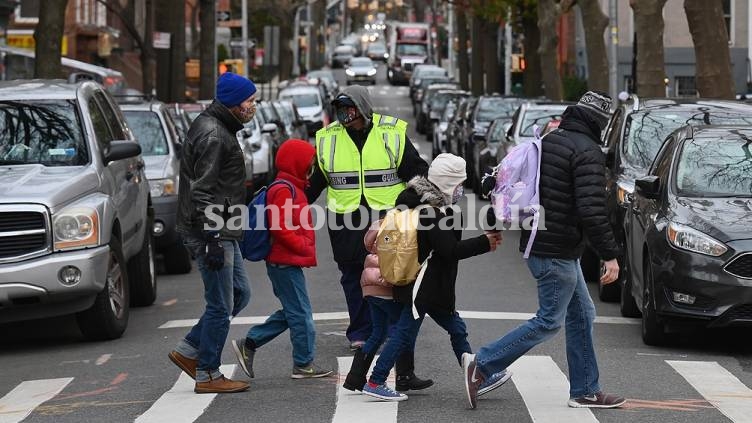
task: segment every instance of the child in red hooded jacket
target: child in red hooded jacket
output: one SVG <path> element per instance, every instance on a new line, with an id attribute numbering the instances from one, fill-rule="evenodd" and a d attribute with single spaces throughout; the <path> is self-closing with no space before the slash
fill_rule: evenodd
<path id="1" fill-rule="evenodd" d="M 249 377 L 254 378 L 253 359 L 257 349 L 289 329 L 293 353 L 292 379 L 316 378 L 330 375 L 333 371 L 320 368 L 313 363 L 315 354 L 315 329 L 310 301 L 307 293 L 303 268 L 316 266 L 315 236 L 311 214 L 305 191 L 315 165 L 315 148 L 305 140 L 288 140 L 279 147 L 275 161 L 278 172 L 274 184 L 269 187 L 267 193 L 267 216 L 271 240 L 271 250 L 266 259 L 267 272 L 272 284 L 274 293 L 283 307 L 270 315 L 264 323 L 251 327 L 245 338 L 232 341 L 233 349 L 242 368 Z"/>

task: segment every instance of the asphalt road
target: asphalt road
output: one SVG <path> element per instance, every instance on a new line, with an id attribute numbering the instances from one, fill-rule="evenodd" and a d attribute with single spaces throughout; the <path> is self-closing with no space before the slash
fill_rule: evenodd
<path id="1" fill-rule="evenodd" d="M 435 387 L 410 395 L 409 401 L 398 404 L 369 403 L 359 396 L 337 395 L 347 367 L 341 376 L 315 380 L 291 380 L 291 346 L 286 334 L 259 350 L 255 364 L 256 375 L 249 392 L 214 397 L 192 394 L 192 384 L 177 383 L 180 372 L 165 356 L 189 329 L 183 319 L 197 319 L 203 310 L 202 285 L 196 270 L 185 276 L 159 276 L 159 296 L 154 306 L 132 310 L 129 327 L 122 339 L 101 343 L 83 342 L 71 317 L 0 326 L 0 422 L 21 421 L 25 404 L 32 413 L 23 421 L 60 423 L 153 421 L 168 422 L 328 422 L 332 421 L 473 422 L 686 422 L 752 422 L 752 344 L 749 331 L 699 333 L 683 337 L 670 347 L 654 348 L 643 345 L 637 320 L 621 319 L 617 305 L 595 302 L 600 322 L 594 327 L 602 388 L 628 397 L 628 406 L 619 410 L 575 411 L 566 407 L 566 361 L 563 332 L 519 361 L 514 380 L 481 400 L 478 410 L 467 410 L 460 369 L 452 354 L 448 338 L 430 319 L 425 322 L 417 343 L 417 374 L 434 378 Z M 460 263 L 457 306 L 465 315 L 474 349 L 506 333 L 537 309 L 535 284 L 517 250 L 517 233 L 506 233 L 499 251 Z M 313 307 L 317 315 L 317 364 L 337 370 L 338 357 L 351 357 L 344 334 L 346 309 L 326 231 L 318 231 L 318 267 L 305 271 Z M 262 264 L 247 262 L 252 288 L 252 302 L 231 325 L 230 339 L 244 336 L 252 317 L 262 318 L 279 308 Z M 430 144 L 415 133 L 405 87 L 389 87 L 381 68 L 378 85 L 372 90 L 377 111 L 393 114 L 411 122 L 409 134 L 421 153 L 430 153 Z M 228 342 L 223 355 L 223 364 L 237 364 Z M 487 204 L 469 196 L 463 207 Z M 238 370 L 234 375 L 241 379 L 245 376 Z M 596 286 L 589 287 L 596 299 Z M 169 322 L 172 328 L 159 328 Z M 344 73 L 336 71 L 342 82 Z"/>

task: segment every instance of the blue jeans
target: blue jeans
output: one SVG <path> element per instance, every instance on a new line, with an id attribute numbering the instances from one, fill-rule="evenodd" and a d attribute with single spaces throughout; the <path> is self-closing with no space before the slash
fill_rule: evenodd
<path id="1" fill-rule="evenodd" d="M 364 262 L 348 262 L 337 264 L 342 275 L 340 282 L 343 288 L 347 304 L 350 319 L 350 323 L 346 331 L 346 335 L 349 341 L 365 341 L 369 336 L 372 330 L 371 326 L 370 313 L 368 302 L 364 300 L 360 283 L 360 279 L 363 271 Z"/>
<path id="2" fill-rule="evenodd" d="M 390 329 L 398 320 L 402 312 L 403 304 L 390 299 L 386 299 L 370 296 L 364 298 L 368 302 L 371 314 L 372 329 L 371 334 L 362 349 L 364 353 L 368 354 L 375 353 L 385 340 Z"/>
<path id="3" fill-rule="evenodd" d="M 539 309 L 536 316 L 503 337 L 481 348 L 476 355 L 477 368 L 486 377 L 505 369 L 520 357 L 535 346 L 553 337 L 564 324 L 566 332 L 566 346 L 570 386 L 570 397 L 574 398 L 599 392 L 599 373 L 594 349 L 592 332 L 595 315 L 595 308 L 586 286 L 579 260 L 555 259 L 531 255 L 527 262 L 533 276 L 537 279 L 539 303 Z"/>
<path id="4" fill-rule="evenodd" d="M 224 267 L 218 271 L 209 270 L 205 263 L 203 250 L 205 241 L 186 234 L 184 241 L 187 247 L 196 258 L 198 268 L 201 274 L 204 286 L 205 311 L 197 323 L 177 346 L 176 351 L 188 358 L 198 359 L 196 382 L 204 382 L 221 377 L 219 370 L 223 348 L 229 331 L 230 319 L 238 314 L 250 301 L 250 289 L 247 275 L 243 266 L 243 260 L 237 241 L 221 241 L 225 251 L 224 260 Z"/>
<path id="5" fill-rule="evenodd" d="M 315 354 L 315 328 L 312 313 L 312 309 L 306 287 L 306 283 L 302 268 L 294 266 L 286 266 L 267 263 L 267 273 L 271 281 L 274 294 L 280 301 L 282 308 L 269 316 L 264 323 L 251 327 L 247 334 L 247 338 L 251 339 L 257 347 L 261 347 L 289 329 L 292 346 L 293 361 L 296 366 L 303 367 L 313 362 Z"/>
<path id="6" fill-rule="evenodd" d="M 467 339 L 468 335 L 465 323 L 461 317 L 455 312 L 451 313 L 444 313 L 417 305 L 419 318 L 414 320 L 410 305 L 400 304 L 402 308 L 392 336 L 384 347 L 375 365 L 369 381 L 378 384 L 384 384 L 390 371 L 394 366 L 399 355 L 404 351 L 414 350 L 416 338 L 426 313 L 441 327 L 446 330 L 449 335 L 456 358 L 460 364 L 463 353 L 472 351 Z"/>

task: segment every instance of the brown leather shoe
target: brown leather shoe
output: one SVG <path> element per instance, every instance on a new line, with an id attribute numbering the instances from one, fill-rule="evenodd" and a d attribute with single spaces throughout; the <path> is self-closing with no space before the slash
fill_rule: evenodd
<path id="1" fill-rule="evenodd" d="M 241 392 L 249 389 L 249 384 L 246 382 L 229 380 L 223 376 L 221 378 L 208 381 L 209 382 L 196 382 L 194 390 L 195 393 L 232 393 Z"/>
<path id="2" fill-rule="evenodd" d="M 168 355 L 169 359 L 177 366 L 187 374 L 193 379 L 195 380 L 196 376 L 196 369 L 198 362 L 198 360 L 188 358 L 177 352 L 173 350 Z"/>

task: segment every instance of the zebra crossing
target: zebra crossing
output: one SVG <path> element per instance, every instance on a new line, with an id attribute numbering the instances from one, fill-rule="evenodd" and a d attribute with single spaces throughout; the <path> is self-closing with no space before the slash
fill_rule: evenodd
<path id="1" fill-rule="evenodd" d="M 509 396 L 503 393 L 505 389 L 516 389 L 523 400 L 526 411 L 532 421 L 538 423 L 587 423 L 599 421 L 594 413 L 587 409 L 574 409 L 567 407 L 568 382 L 565 374 L 551 356 L 524 356 L 510 367 L 514 375 L 509 383 L 496 395 Z M 719 414 L 714 421 L 730 421 L 734 423 L 752 423 L 752 390 L 726 368 L 714 361 L 659 360 L 659 366 L 669 366 L 709 404 L 707 408 L 714 407 Z M 201 418 L 212 405 L 217 396 L 210 394 L 197 395 L 193 393 L 194 382 L 182 372 L 173 385 L 153 402 L 144 412 L 135 418 L 135 423 L 166 422 L 193 422 Z M 339 372 L 332 398 L 334 409 L 329 421 L 339 423 L 352 421 L 385 423 L 399 421 L 399 403 L 378 402 L 360 394 L 344 390 L 342 385 L 352 362 L 352 357 L 338 357 Z M 39 407 L 59 396 L 65 396 L 65 390 L 75 382 L 75 377 L 23 381 L 7 392 L 0 391 L 0 423 L 19 423 L 33 415 Z M 234 375 L 236 365 L 227 365 L 220 368 L 225 375 Z M 252 407 L 239 396 L 240 402 L 236 407 Z M 393 386 L 395 376 L 392 372 L 387 383 Z M 107 416 L 110 421 L 124 421 L 124 419 Z"/>

